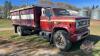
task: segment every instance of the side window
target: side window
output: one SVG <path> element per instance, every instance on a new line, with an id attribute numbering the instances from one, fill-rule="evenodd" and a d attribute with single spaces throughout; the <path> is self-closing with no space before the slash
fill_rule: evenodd
<path id="1" fill-rule="evenodd" d="M 52 15 L 51 11 L 49 10 L 51 9 L 45 9 L 45 15 L 49 17 L 53 16 Z"/>

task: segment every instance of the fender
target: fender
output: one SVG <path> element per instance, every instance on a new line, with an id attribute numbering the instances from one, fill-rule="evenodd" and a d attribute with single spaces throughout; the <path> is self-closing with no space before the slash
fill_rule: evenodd
<path id="1" fill-rule="evenodd" d="M 64 26 L 66 25 L 56 25 L 54 26 L 52 31 L 53 31 L 58 28 L 60 29 L 58 30 L 62 29 L 66 29 L 65 30 L 70 33 L 70 30 L 68 25 Z"/>
<path id="2" fill-rule="evenodd" d="M 69 33 L 70 33 L 70 29 L 68 27 L 70 26 L 66 25 L 67 26 L 59 25 L 55 25 L 53 28 L 51 33 L 50 44 L 53 44 L 53 35 L 55 31 L 55 29 L 58 30 L 65 30 Z"/>

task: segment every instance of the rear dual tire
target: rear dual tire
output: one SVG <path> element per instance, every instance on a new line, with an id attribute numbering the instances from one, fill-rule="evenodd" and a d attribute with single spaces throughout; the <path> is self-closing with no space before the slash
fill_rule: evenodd
<path id="1" fill-rule="evenodd" d="M 24 28 L 20 26 L 17 26 L 17 34 L 21 36 L 24 36 L 25 35 L 24 30 Z"/>

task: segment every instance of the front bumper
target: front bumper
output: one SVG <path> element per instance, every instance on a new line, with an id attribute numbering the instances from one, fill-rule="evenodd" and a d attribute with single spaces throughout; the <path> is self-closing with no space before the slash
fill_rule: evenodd
<path id="1" fill-rule="evenodd" d="M 77 34 L 77 41 L 82 39 L 86 37 L 90 34 L 89 31 L 84 32 L 79 34 Z"/>
<path id="2" fill-rule="evenodd" d="M 88 36 L 89 34 L 90 36 L 90 31 L 88 29 L 84 29 L 86 30 L 82 30 L 81 32 L 76 33 L 71 36 L 71 40 L 72 42 L 76 42 Z"/>

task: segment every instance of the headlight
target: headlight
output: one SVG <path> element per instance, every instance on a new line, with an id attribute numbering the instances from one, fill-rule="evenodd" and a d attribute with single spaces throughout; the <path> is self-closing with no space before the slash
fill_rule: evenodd
<path id="1" fill-rule="evenodd" d="M 89 26 L 89 19 L 83 19 L 79 20 L 76 20 L 76 28 L 80 28 Z"/>

